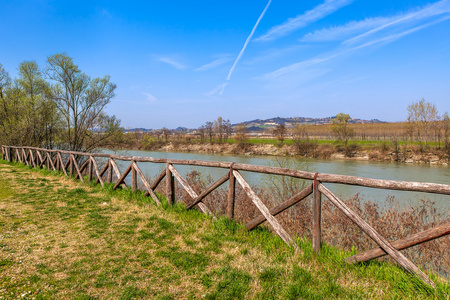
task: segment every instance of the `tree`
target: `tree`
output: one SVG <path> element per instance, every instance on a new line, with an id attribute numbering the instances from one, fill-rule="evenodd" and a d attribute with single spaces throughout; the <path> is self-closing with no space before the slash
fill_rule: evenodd
<path id="1" fill-rule="evenodd" d="M 170 130 L 165 127 L 164 126 L 161 130 L 161 132 L 163 136 L 166 143 L 168 142 L 168 139 L 170 135 Z"/>
<path id="2" fill-rule="evenodd" d="M 444 147 L 447 153 L 450 154 L 450 118 L 448 113 L 447 112 L 443 114 L 442 120 L 443 124 L 442 128 L 443 126 L 444 135 L 443 133 L 445 147 L 444 145 Z M 450 157 L 449 158 L 450 160 Z"/>
<path id="3" fill-rule="evenodd" d="M 228 119 L 229 120 L 224 120 L 223 124 L 224 134 L 225 140 L 231 137 L 232 133 L 232 126 L 230 120 Z"/>
<path id="4" fill-rule="evenodd" d="M 110 136 L 111 136 L 120 129 L 120 122 L 113 116 L 109 116 L 104 113 L 105 108 L 115 96 L 114 92 L 116 88 L 115 84 L 110 82 L 110 76 L 106 76 L 92 79 L 87 75 L 81 72 L 78 66 L 74 64 L 73 59 L 66 54 L 62 53 L 49 56 L 47 60 L 47 64 L 46 73 L 49 79 L 55 82 L 51 90 L 50 96 L 64 120 L 64 133 L 60 147 L 76 151 L 89 151 L 99 146 Z"/>
<path id="5" fill-rule="evenodd" d="M 416 130 L 420 144 L 421 148 L 422 146 L 421 142 L 423 138 L 425 142 L 425 147 L 427 147 L 428 136 L 431 124 L 438 119 L 438 113 L 437 109 L 434 104 L 426 101 L 422 98 L 419 102 L 414 102 L 407 107 L 408 113 L 408 122 L 412 123 Z"/>
<path id="6" fill-rule="evenodd" d="M 207 121 L 205 124 L 205 130 L 206 134 L 209 138 L 210 143 L 212 142 L 214 133 L 213 130 L 213 122 Z"/>
<path id="7" fill-rule="evenodd" d="M 205 140 L 206 130 L 205 125 L 203 125 L 199 127 L 197 131 L 200 138 L 200 142 L 203 143 Z"/>
<path id="8" fill-rule="evenodd" d="M 296 126 L 292 128 L 292 135 L 294 139 L 294 141 L 299 142 L 303 140 L 309 140 L 308 125 L 306 124 L 297 124 Z"/>
<path id="9" fill-rule="evenodd" d="M 0 99 L 4 99 L 4 90 L 10 85 L 11 81 L 11 80 L 8 73 L 3 67 L 1 63 L 0 64 Z"/>
<path id="10" fill-rule="evenodd" d="M 284 141 L 287 130 L 285 125 L 284 124 L 280 124 L 276 126 L 276 127 L 273 131 L 273 132 L 277 139 L 278 140 L 282 143 Z"/>
<path id="11" fill-rule="evenodd" d="M 248 140 L 248 130 L 245 124 L 241 123 L 235 127 L 235 139 L 238 143 L 240 145 L 244 145 Z"/>
<path id="12" fill-rule="evenodd" d="M 349 114 L 345 114 L 341 112 L 336 115 L 334 119 L 332 119 L 331 124 L 331 129 L 337 136 L 339 141 L 344 141 L 344 144 L 347 145 L 349 139 L 353 134 L 353 130 L 348 126 L 348 122 L 350 118 Z"/>
<path id="13" fill-rule="evenodd" d="M 217 138 L 219 143 L 222 143 L 224 136 L 225 132 L 224 127 L 224 122 L 222 117 L 220 116 L 215 120 L 214 121 L 214 132 Z"/>
<path id="14" fill-rule="evenodd" d="M 52 147 L 54 139 L 57 133 L 58 119 L 54 104 L 48 97 L 49 84 L 45 80 L 36 62 L 32 61 L 24 61 L 19 66 L 19 77 L 12 82 L 4 69 L 0 66 L 0 116 L 1 140 L 9 144 L 16 145 L 23 145 L 41 147 Z"/>
<path id="15" fill-rule="evenodd" d="M 57 132 L 58 122 L 58 117 L 55 105 L 48 96 L 50 92 L 50 85 L 43 77 L 43 75 L 35 61 L 24 61 L 19 66 L 19 73 L 20 77 L 16 80 L 17 87 L 23 92 L 23 109 L 24 111 L 23 120 L 27 129 L 23 134 L 27 140 L 26 144 L 32 146 L 40 146 L 49 148 L 53 148 L 53 141 Z"/>

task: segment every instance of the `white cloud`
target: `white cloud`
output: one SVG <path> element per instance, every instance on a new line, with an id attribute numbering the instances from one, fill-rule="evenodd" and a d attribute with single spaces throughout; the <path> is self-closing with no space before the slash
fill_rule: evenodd
<path id="1" fill-rule="evenodd" d="M 450 19 L 450 15 L 441 18 L 403 31 L 402 32 L 386 35 L 382 37 L 368 41 L 357 46 L 340 48 L 327 54 L 327 55 L 314 58 L 289 65 L 278 69 L 272 72 L 263 75 L 261 79 L 273 80 L 293 75 L 297 76 L 301 72 L 307 73 L 309 67 L 323 63 L 357 50 L 379 44 L 384 44 L 392 42 L 405 36 L 413 33 L 433 25 Z"/>
<path id="2" fill-rule="evenodd" d="M 144 95 L 148 103 L 153 104 L 157 102 L 156 96 L 155 98 L 152 94 L 151 94 L 147 92 L 142 92 L 142 95 Z"/>
<path id="3" fill-rule="evenodd" d="M 167 64 L 177 69 L 182 70 L 186 69 L 187 67 L 184 65 L 178 62 L 171 58 L 167 57 L 159 57 L 158 60 Z"/>
<path id="4" fill-rule="evenodd" d="M 350 49 L 351 51 L 363 48 L 374 45 L 375 44 L 391 42 L 396 40 L 402 37 L 413 33 L 430 26 L 447 20 L 450 19 L 450 15 L 441 18 L 413 28 L 406 30 L 402 32 L 389 35 L 378 39 L 372 40 L 363 44 L 354 47 Z"/>
<path id="5" fill-rule="evenodd" d="M 225 82 L 219 85 L 215 88 L 206 94 L 208 96 L 212 96 L 216 94 L 220 95 L 220 97 L 223 93 L 224 89 L 228 83 L 229 82 Z"/>
<path id="6" fill-rule="evenodd" d="M 257 41 L 264 41 L 273 40 L 283 36 L 287 35 L 296 30 L 304 27 L 308 25 L 333 13 L 341 8 L 350 4 L 354 0 L 326 0 L 325 2 L 302 14 L 296 16 L 287 20 L 283 23 L 275 26 L 270 29 L 267 33 L 260 37 L 254 40 Z"/>
<path id="7" fill-rule="evenodd" d="M 308 73 L 311 66 L 318 65 L 358 50 L 372 46 L 388 44 L 401 38 L 433 25 L 450 19 L 450 9 L 449 0 L 443 0 L 407 13 L 403 13 L 390 17 L 381 17 L 363 20 L 358 22 L 354 21 L 341 26 L 320 30 L 307 35 L 302 39 L 306 41 L 325 41 L 349 38 L 341 43 L 340 46 L 329 52 L 318 56 L 314 58 L 291 64 L 280 68 L 272 72 L 264 74 L 261 78 L 270 81 L 298 76 L 304 73 Z M 355 37 L 348 38 L 349 35 L 356 35 Z"/>
<path id="8" fill-rule="evenodd" d="M 271 2 L 271 0 L 269 0 L 266 6 L 263 11 L 260 15 L 251 32 L 244 44 L 244 45 L 234 63 L 229 72 L 228 77 L 227 75 L 227 80 L 230 80 L 232 74 L 238 62 L 244 53 L 245 50 L 255 31 L 258 25 L 263 17 L 269 6 Z"/>
<path id="9" fill-rule="evenodd" d="M 231 59 L 228 57 L 221 57 L 209 63 L 194 69 L 194 71 L 206 71 L 220 66 L 230 61 Z"/>
<path id="10" fill-rule="evenodd" d="M 251 32 L 247 38 L 238 56 L 234 62 L 230 70 L 229 71 L 227 78 L 226 77 L 227 82 L 223 84 L 220 93 L 219 91 L 219 95 L 223 95 L 224 90 L 228 83 L 227 83 L 230 79 L 233 72 L 237 64 L 243 55 L 248 44 L 252 38 L 257 27 L 260 22 L 265 14 L 272 0 L 269 0 L 267 4 L 256 22 Z"/>
<path id="11" fill-rule="evenodd" d="M 368 30 L 370 30 L 388 22 L 391 18 L 378 17 L 376 18 L 368 18 L 361 21 L 352 21 L 340 26 L 336 26 L 319 30 L 306 34 L 300 41 L 307 42 L 315 42 L 332 41 L 341 40 Z"/>
<path id="12" fill-rule="evenodd" d="M 368 31 L 358 35 L 345 41 L 344 40 L 344 44 L 353 44 L 357 43 L 360 39 L 366 38 L 385 29 L 392 27 L 404 25 L 408 23 L 412 24 L 413 26 L 424 19 L 450 13 L 450 4 L 449 0 L 441 0 L 417 10 L 415 10 L 405 14 L 400 14 L 394 17 L 387 19 L 389 21 L 379 26 Z"/>

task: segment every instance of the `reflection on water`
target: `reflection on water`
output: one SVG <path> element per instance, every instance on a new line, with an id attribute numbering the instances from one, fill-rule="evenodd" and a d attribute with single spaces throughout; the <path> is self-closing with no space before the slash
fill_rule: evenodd
<path id="1" fill-rule="evenodd" d="M 378 179 L 383 179 L 450 184 L 450 167 L 444 166 L 402 164 L 378 162 L 335 160 L 310 160 L 307 165 L 308 171 L 313 172 L 348 175 Z M 438 209 L 450 209 L 450 196 L 413 192 L 385 190 L 338 184 L 325 184 L 330 190 L 346 199 L 351 197 L 358 193 L 366 200 L 377 202 L 382 206 L 388 196 L 393 196 L 402 205 L 420 205 L 422 199 L 428 199 L 435 202 Z M 208 161 L 223 161 L 265 166 L 274 161 L 277 157 L 264 156 L 220 155 L 189 153 L 157 152 L 153 151 L 121 150 L 115 151 L 103 149 L 102 153 L 114 153 L 120 155 L 160 158 L 201 160 Z M 194 170 L 202 173 L 211 175 L 216 181 L 228 171 L 224 169 L 216 168 L 195 167 L 179 165 L 174 167 L 183 175 Z M 156 177 L 163 169 L 165 164 L 145 163 L 139 163 L 140 168 L 146 176 Z M 243 176 L 252 185 L 262 184 L 264 175 L 250 172 L 242 172 Z M 116 161 L 120 169 L 123 170 L 130 164 L 127 162 Z"/>

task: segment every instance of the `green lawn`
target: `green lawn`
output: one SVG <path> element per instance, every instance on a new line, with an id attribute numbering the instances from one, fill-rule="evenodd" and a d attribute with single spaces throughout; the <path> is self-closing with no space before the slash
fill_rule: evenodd
<path id="1" fill-rule="evenodd" d="M 111 186 L 103 188 L 99 185 L 82 183 L 45 170 L 34 170 L 27 167 L 0 161 L 0 299 L 227 299 L 448 299 L 450 288 L 448 283 L 431 274 L 438 288 L 433 290 L 396 266 L 375 261 L 353 267 L 342 262 L 350 254 L 325 245 L 319 257 L 313 253 L 310 241 L 296 239 L 303 252 L 298 254 L 264 227 L 248 233 L 241 225 L 223 218 L 215 221 L 194 210 L 186 211 L 181 205 L 157 207 L 140 192 L 132 192 L 128 189 L 113 191 Z"/>

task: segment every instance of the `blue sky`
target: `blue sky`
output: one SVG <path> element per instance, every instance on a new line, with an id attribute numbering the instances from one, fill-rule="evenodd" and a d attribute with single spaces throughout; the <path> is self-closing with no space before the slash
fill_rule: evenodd
<path id="1" fill-rule="evenodd" d="M 65 51 L 84 72 L 93 77 L 109 74 L 117 85 L 116 96 L 106 110 L 120 118 L 124 127 L 171 128 L 182 126 L 194 128 L 220 116 L 234 123 L 259 118 L 304 116 L 309 117 L 325 117 L 344 112 L 356 118 L 402 121 L 406 118 L 406 109 L 408 105 L 423 98 L 435 104 L 441 114 L 450 111 L 450 0 L 432 1 L 378 1 L 348 0 L 296 1 L 287 0 L 215 1 L 208 0 L 195 1 L 0 1 L 0 62 L 13 78 L 17 75 L 17 67 L 23 60 L 35 60 L 41 67 L 45 66 L 46 56 Z"/>

